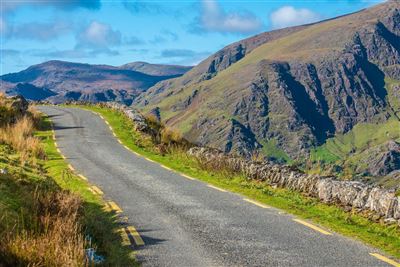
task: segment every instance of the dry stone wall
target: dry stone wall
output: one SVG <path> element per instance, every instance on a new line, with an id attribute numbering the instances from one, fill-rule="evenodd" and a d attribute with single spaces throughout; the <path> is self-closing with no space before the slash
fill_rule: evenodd
<path id="1" fill-rule="evenodd" d="M 236 156 L 224 153 L 216 149 L 201 147 L 192 147 L 187 152 L 187 154 L 200 160 L 205 161 L 216 162 L 220 161 L 231 170 L 242 173 L 249 179 L 252 179 L 266 182 L 270 185 L 285 188 L 299 192 L 318 199 L 324 203 L 335 204 L 342 207 L 346 210 L 351 210 L 372 215 L 371 218 L 378 219 L 383 219 L 388 223 L 396 223 L 400 225 L 400 197 L 396 196 L 395 190 L 390 191 L 377 186 L 368 185 L 357 181 L 345 181 L 339 180 L 335 177 L 325 177 L 317 175 L 306 174 L 295 168 L 285 165 L 279 165 L 268 162 L 257 162 L 249 160 Z M 115 103 L 103 103 L 104 106 L 121 111 L 132 121 L 136 130 L 146 133 L 150 130 L 143 115 L 134 109 Z"/>

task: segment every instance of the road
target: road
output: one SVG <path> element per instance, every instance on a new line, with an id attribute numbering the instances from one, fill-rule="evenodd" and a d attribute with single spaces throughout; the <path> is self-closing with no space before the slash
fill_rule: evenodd
<path id="1" fill-rule="evenodd" d="M 384 262 L 373 257 L 369 253 L 378 251 L 359 242 L 337 234 L 327 235 L 295 221 L 293 216 L 274 208 L 264 208 L 244 200 L 243 196 L 233 193 L 220 191 L 200 181 L 188 179 L 132 153 L 117 141 L 109 128 L 99 116 L 91 112 L 75 108 L 44 106 L 39 109 L 48 114 L 52 119 L 59 148 L 76 171 L 87 177 L 89 181 L 103 190 L 105 199 L 115 200 L 129 219 L 129 224 L 135 226 L 146 245 L 138 247 L 137 258 L 144 266 L 325 266 L 389 266 Z"/>

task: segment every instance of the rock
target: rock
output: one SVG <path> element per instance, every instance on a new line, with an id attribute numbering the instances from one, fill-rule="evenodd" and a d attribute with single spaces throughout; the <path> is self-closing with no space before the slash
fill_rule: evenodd
<path id="1" fill-rule="evenodd" d="M 11 102 L 10 107 L 15 111 L 20 114 L 24 114 L 27 112 L 29 105 L 28 101 L 21 95 L 16 95 L 18 96 L 13 96 L 8 98 L 10 101 Z"/>
<path id="2" fill-rule="evenodd" d="M 294 168 L 279 165 L 268 162 L 255 162 L 236 156 L 224 153 L 216 149 L 201 147 L 193 147 L 188 150 L 187 154 L 200 160 L 211 163 L 220 162 L 234 171 L 243 173 L 250 179 L 265 181 L 272 186 L 290 189 L 315 197 L 326 203 L 334 203 L 342 207 L 346 210 L 354 210 L 361 213 L 368 212 L 373 212 L 372 217 L 375 221 L 383 217 L 390 222 L 400 220 L 400 197 L 396 197 L 395 192 L 384 189 L 380 187 L 367 185 L 361 182 L 353 181 L 341 181 L 336 179 L 336 177 L 324 177 L 316 175 L 307 175 Z"/>
<path id="3" fill-rule="evenodd" d="M 396 224 L 397 222 L 398 221 L 393 218 L 388 218 L 384 220 L 384 224 L 385 223 L 389 225 Z"/>

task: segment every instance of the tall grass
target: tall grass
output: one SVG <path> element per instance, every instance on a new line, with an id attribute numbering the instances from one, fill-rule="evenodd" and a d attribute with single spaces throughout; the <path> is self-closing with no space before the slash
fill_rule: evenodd
<path id="1" fill-rule="evenodd" d="M 44 191 L 42 192 L 35 192 L 34 197 L 29 206 L 29 211 L 21 212 L 21 214 L 15 223 L 15 227 L 4 231 L 1 235 L 0 244 L 0 259 L 8 266 L 85 266 L 85 240 L 82 234 L 81 226 L 79 222 L 81 205 L 81 199 L 75 195 L 65 191 L 53 192 Z"/>
<path id="2" fill-rule="evenodd" d="M 34 119 L 27 115 L 26 115 L 21 118 L 17 120 L 14 124 L 8 124 L 7 126 L 0 128 L 0 143 L 6 144 L 10 146 L 21 154 L 21 158 L 24 162 L 31 156 L 41 159 L 45 159 L 45 153 L 39 139 L 33 136 L 34 126 Z"/>

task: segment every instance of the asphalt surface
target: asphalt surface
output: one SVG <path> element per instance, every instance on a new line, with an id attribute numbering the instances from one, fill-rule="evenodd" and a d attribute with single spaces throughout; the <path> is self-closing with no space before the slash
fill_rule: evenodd
<path id="1" fill-rule="evenodd" d="M 219 191 L 200 181 L 188 179 L 134 154 L 123 147 L 112 134 L 109 128 L 99 116 L 81 109 L 44 106 L 39 109 L 48 114 L 53 120 L 58 147 L 75 169 L 104 191 L 104 198 L 115 201 L 123 210 L 123 214 L 129 218 L 129 223 L 136 227 L 146 245 L 138 247 L 137 258 L 144 266 L 320 266 L 390 266 L 368 254 L 377 250 L 335 233 L 326 235 L 293 221 L 294 217 L 275 208 L 266 209 L 243 200 L 242 196 L 232 193 Z"/>

